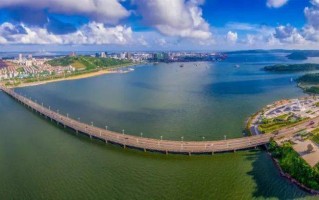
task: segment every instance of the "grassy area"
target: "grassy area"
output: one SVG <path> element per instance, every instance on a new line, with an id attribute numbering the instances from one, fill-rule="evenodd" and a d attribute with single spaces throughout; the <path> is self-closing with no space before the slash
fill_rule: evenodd
<path id="1" fill-rule="evenodd" d="M 22 73 L 20 72 L 24 72 L 24 69 L 21 67 L 20 67 L 16 69 L 16 71 Z"/>
<path id="2" fill-rule="evenodd" d="M 283 171 L 287 173 L 292 177 L 297 180 L 302 184 L 310 188 L 317 190 L 319 190 L 319 173 L 318 166 L 313 167 L 313 168 L 304 161 L 299 155 L 296 151 L 294 151 L 290 143 L 286 143 L 282 146 L 280 147 L 273 141 L 272 141 L 269 146 L 269 150 L 274 158 L 277 160 L 279 164 Z"/>
<path id="3" fill-rule="evenodd" d="M 131 63 L 131 61 L 127 60 L 122 60 L 110 58 L 99 58 L 88 56 L 68 56 L 60 58 L 59 58 L 48 61 L 46 62 L 52 66 L 70 66 L 70 65 L 78 69 L 92 70 L 98 68 L 108 68 L 113 66 L 127 64 Z"/>
<path id="4" fill-rule="evenodd" d="M 319 144 L 319 128 L 317 128 L 311 132 L 312 136 L 311 135 L 311 140 L 316 143 Z"/>
<path id="5" fill-rule="evenodd" d="M 302 119 L 293 117 L 293 114 L 284 114 L 277 117 L 270 119 L 263 118 L 261 123 L 258 127 L 259 131 L 263 133 L 268 133 L 273 132 L 279 129 L 290 125 L 295 124 L 301 121 L 302 121 Z"/>
<path id="6" fill-rule="evenodd" d="M 76 61 L 72 64 L 72 68 L 73 67 L 77 70 L 85 70 L 86 68 L 86 66 L 82 63 L 78 61 Z"/>

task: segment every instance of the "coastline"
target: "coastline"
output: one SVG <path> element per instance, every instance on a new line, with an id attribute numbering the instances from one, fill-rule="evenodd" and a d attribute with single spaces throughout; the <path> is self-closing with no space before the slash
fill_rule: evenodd
<path id="1" fill-rule="evenodd" d="M 118 66 L 106 69 L 102 69 L 97 71 L 80 74 L 76 75 L 72 75 L 68 77 L 52 79 L 50 80 L 39 81 L 27 83 L 22 83 L 16 86 L 6 86 L 9 88 L 17 88 L 30 87 L 34 86 L 47 84 L 57 82 L 67 81 L 76 80 L 94 77 L 109 74 L 118 74 L 127 73 L 131 71 L 119 71 L 119 69 L 123 68 L 136 66 L 142 63 L 131 63 L 133 64 Z M 1 81 L 0 84 L 4 85 L 3 81 L 2 83 Z"/>
<path id="2" fill-rule="evenodd" d="M 288 180 L 290 183 L 295 185 L 301 189 L 313 195 L 319 195 L 319 191 L 309 188 L 301 183 L 297 180 L 292 177 L 288 173 L 284 172 L 279 163 L 278 160 L 273 157 L 271 153 L 267 150 L 267 154 L 269 155 L 275 166 L 279 172 L 280 176 Z"/>

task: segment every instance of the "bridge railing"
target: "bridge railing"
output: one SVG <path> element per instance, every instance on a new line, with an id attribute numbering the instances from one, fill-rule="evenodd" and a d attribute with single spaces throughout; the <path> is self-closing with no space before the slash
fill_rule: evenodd
<path id="1" fill-rule="evenodd" d="M 105 141 L 120 144 L 120 145 L 142 149 L 149 150 L 167 152 L 190 153 L 205 153 L 218 152 L 231 151 L 245 149 L 254 147 L 268 143 L 272 135 L 261 135 L 232 139 L 217 141 L 176 141 L 148 138 L 124 134 L 119 133 L 97 127 L 89 125 L 56 112 L 18 94 L 12 90 L 4 87 L 0 88 L 14 98 L 45 116 L 57 122 L 57 123 L 70 128 L 74 130 Z"/>

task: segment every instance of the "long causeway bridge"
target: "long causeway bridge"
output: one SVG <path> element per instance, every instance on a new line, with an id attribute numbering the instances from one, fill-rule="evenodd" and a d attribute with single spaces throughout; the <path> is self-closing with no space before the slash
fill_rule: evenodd
<path id="1" fill-rule="evenodd" d="M 48 119 L 67 128 L 73 129 L 76 133 L 84 134 L 88 136 L 92 139 L 93 138 L 101 140 L 107 143 L 117 144 L 122 146 L 125 148 L 133 148 L 145 151 L 149 151 L 162 152 L 168 154 L 168 153 L 197 154 L 225 152 L 248 149 L 267 144 L 274 135 L 270 134 L 263 134 L 246 137 L 216 141 L 177 141 L 167 140 L 148 138 L 124 134 L 115 132 L 90 125 L 71 118 L 68 116 L 63 115 L 41 105 L 25 97 L 18 94 L 12 89 L 7 88 L 3 86 L 0 86 L 1 90 L 22 104 L 28 107 Z M 285 130 L 283 133 L 287 134 L 290 130 Z"/>

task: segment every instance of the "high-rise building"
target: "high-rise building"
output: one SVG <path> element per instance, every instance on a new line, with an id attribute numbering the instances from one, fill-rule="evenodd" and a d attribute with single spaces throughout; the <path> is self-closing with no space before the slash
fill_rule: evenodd
<path id="1" fill-rule="evenodd" d="M 127 52 L 125 56 L 126 58 L 127 59 L 131 59 L 132 55 L 131 53 Z"/>
<path id="2" fill-rule="evenodd" d="M 22 62 L 23 58 L 23 54 L 19 54 L 19 62 Z"/>
<path id="3" fill-rule="evenodd" d="M 100 56 L 102 57 L 100 58 L 106 58 L 106 53 L 105 52 L 101 52 Z"/>
<path id="4" fill-rule="evenodd" d="M 76 56 L 76 53 L 74 52 L 72 52 L 68 55 L 71 57 L 72 57 Z"/>

